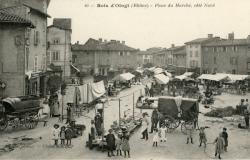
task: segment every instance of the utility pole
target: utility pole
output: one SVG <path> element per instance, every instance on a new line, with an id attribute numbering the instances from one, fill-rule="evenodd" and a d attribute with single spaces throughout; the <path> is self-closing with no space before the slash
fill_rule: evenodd
<path id="1" fill-rule="evenodd" d="M 135 108 L 134 103 L 134 97 L 135 99 L 134 95 L 135 96 L 133 91 L 133 119 L 135 119 L 134 110 L 134 106 Z"/>
<path id="2" fill-rule="evenodd" d="M 120 107 L 121 103 L 120 105 L 121 99 L 119 97 L 119 127 L 120 125 L 121 115 L 120 111 L 121 113 Z"/>

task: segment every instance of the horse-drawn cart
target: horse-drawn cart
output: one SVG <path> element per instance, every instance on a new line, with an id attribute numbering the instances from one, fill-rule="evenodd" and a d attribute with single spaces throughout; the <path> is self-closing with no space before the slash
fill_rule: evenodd
<path id="1" fill-rule="evenodd" d="M 192 123 L 193 123 L 196 128 L 198 124 L 199 106 L 199 104 L 197 99 L 184 98 L 180 97 L 160 97 L 158 101 L 158 109 L 159 113 L 161 116 L 160 121 L 160 125 L 164 125 L 169 129 L 176 129 L 181 123 L 181 129 L 184 134 L 186 133 L 186 125 Z"/>
<path id="2" fill-rule="evenodd" d="M 23 97 L 10 98 L 6 98 L 2 100 L 1 99 L 0 112 L 0 131 L 6 130 L 5 129 L 9 126 L 13 126 L 11 127 L 16 128 L 19 126 L 24 126 L 29 129 L 32 129 L 36 127 L 38 123 L 38 117 L 37 115 L 40 108 L 41 110 L 39 97 L 33 96 L 21 96 Z"/>

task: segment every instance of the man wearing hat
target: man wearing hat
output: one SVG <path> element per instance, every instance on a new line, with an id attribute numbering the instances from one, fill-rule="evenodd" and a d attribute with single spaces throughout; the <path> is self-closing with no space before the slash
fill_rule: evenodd
<path id="1" fill-rule="evenodd" d="M 108 149 L 108 157 L 114 156 L 113 150 L 114 151 L 116 149 L 115 144 L 115 137 L 113 133 L 113 130 L 111 129 L 110 128 L 108 132 L 110 133 L 106 136 L 106 140 Z"/>
<path id="2" fill-rule="evenodd" d="M 102 134 L 102 126 L 103 120 L 99 112 L 98 111 L 95 117 L 95 126 L 97 133 L 98 136 L 101 136 Z"/>

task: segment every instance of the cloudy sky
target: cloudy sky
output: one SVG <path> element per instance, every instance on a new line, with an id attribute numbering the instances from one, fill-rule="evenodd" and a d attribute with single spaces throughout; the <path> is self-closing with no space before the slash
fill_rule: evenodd
<path id="1" fill-rule="evenodd" d="M 52 22 L 52 18 L 72 18 L 72 43 L 79 41 L 84 44 L 89 37 L 97 39 L 101 38 L 109 40 L 114 39 L 122 41 L 124 40 L 130 46 L 136 48 L 144 49 L 157 46 L 162 47 L 170 47 L 171 44 L 181 45 L 186 42 L 194 39 L 206 37 L 208 33 L 225 38 L 229 32 L 235 32 L 235 38 L 245 38 L 250 32 L 250 0 L 169 0 L 51 0 L 48 12 L 52 17 L 49 21 L 50 25 Z M 121 8 L 99 8 L 93 7 L 87 8 L 83 6 L 86 4 L 118 4 L 135 3 L 149 3 L 153 5 L 157 3 L 165 4 L 172 3 L 178 3 L 182 4 L 189 3 L 193 5 L 198 2 L 203 4 L 206 3 L 215 3 L 215 7 L 211 8 L 152 8 L 148 9 L 142 8 L 131 8 L 127 9 Z"/>

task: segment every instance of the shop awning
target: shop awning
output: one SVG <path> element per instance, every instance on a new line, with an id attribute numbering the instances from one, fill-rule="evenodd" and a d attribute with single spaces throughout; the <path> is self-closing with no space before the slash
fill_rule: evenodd
<path id="1" fill-rule="evenodd" d="M 39 75 L 43 72 L 39 71 L 35 72 L 33 71 L 28 71 L 24 74 L 29 78 L 27 79 L 31 79 L 32 77 L 37 78 L 35 77 L 39 77 Z"/>
<path id="2" fill-rule="evenodd" d="M 165 70 L 165 74 L 169 77 L 172 77 L 172 74 L 170 72 L 166 71 Z"/>
<path id="3" fill-rule="evenodd" d="M 209 80 L 216 81 L 220 81 L 228 78 L 229 77 L 225 74 L 214 74 L 216 75 L 208 74 L 203 74 L 197 78 L 200 79 Z"/>
<path id="4" fill-rule="evenodd" d="M 165 71 L 161 68 L 156 68 L 153 70 L 154 74 L 159 74 L 164 72 Z"/>
<path id="5" fill-rule="evenodd" d="M 141 69 L 136 69 L 135 71 L 141 74 L 143 74 L 143 70 Z"/>
<path id="6" fill-rule="evenodd" d="M 180 76 L 175 76 L 175 79 L 181 80 L 181 81 L 188 78 L 186 77 L 188 76 L 182 75 L 178 75 Z"/>
<path id="7" fill-rule="evenodd" d="M 182 75 L 184 75 L 188 77 L 192 76 L 194 73 L 195 72 L 186 72 Z"/>
<path id="8" fill-rule="evenodd" d="M 218 75 L 223 75 L 228 77 L 228 80 L 232 82 L 245 80 L 248 79 L 250 79 L 250 75 L 240 75 L 232 74 L 220 73 L 215 74 Z"/>
<path id="9" fill-rule="evenodd" d="M 78 68 L 71 64 L 71 66 L 76 72 L 80 72 L 80 70 Z"/>
<path id="10" fill-rule="evenodd" d="M 136 76 L 132 74 L 128 72 L 129 73 L 124 73 L 119 75 L 114 78 L 114 80 L 126 81 L 130 80 Z"/>
<path id="11" fill-rule="evenodd" d="M 158 74 L 154 76 L 156 80 L 159 84 L 167 84 L 169 81 L 169 77 L 168 77 L 163 74 Z"/>

